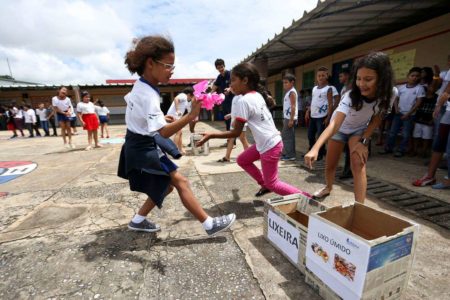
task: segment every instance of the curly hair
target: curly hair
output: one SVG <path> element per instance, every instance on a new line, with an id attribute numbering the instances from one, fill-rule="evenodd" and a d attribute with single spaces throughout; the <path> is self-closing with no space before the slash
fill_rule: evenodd
<path id="1" fill-rule="evenodd" d="M 364 101 L 359 88 L 356 84 L 357 71 L 362 68 L 367 68 L 375 71 L 377 75 L 376 91 L 375 98 L 378 104 L 380 111 L 387 111 L 389 108 L 393 88 L 394 76 L 389 58 L 384 52 L 373 52 L 357 60 L 353 67 L 351 79 L 352 85 L 350 96 L 352 103 L 352 108 L 358 111 L 362 108 Z"/>
<path id="2" fill-rule="evenodd" d="M 174 46 L 172 40 L 169 38 L 157 35 L 155 36 L 147 36 L 140 39 L 134 39 L 132 49 L 126 53 L 124 62 L 131 74 L 136 73 L 141 76 L 144 72 L 146 63 L 148 58 L 152 58 L 154 60 L 160 60 L 163 56 L 167 54 L 174 53 Z"/>

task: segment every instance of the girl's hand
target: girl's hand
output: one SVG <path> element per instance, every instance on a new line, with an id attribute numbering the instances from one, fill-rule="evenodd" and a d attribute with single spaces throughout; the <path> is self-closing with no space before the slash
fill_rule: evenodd
<path id="1" fill-rule="evenodd" d="M 165 117 L 166 122 L 169 123 L 175 122 L 173 121 L 175 120 L 173 116 L 167 115 Z"/>
<path id="2" fill-rule="evenodd" d="M 288 127 L 288 128 L 292 128 L 294 125 L 294 121 L 293 120 L 289 120 Z"/>
<path id="3" fill-rule="evenodd" d="M 361 143 L 357 143 L 351 153 L 357 155 L 360 159 L 362 164 L 364 165 L 367 163 L 368 157 L 368 147 L 365 146 Z"/>
<path id="4" fill-rule="evenodd" d="M 224 116 L 224 119 L 227 120 L 231 119 L 231 114 L 228 114 Z"/>
<path id="5" fill-rule="evenodd" d="M 191 102 L 191 112 L 189 114 L 190 119 L 193 120 L 199 115 L 201 108 L 201 106 L 202 102 L 197 100 L 195 97 L 194 97 Z"/>
<path id="6" fill-rule="evenodd" d="M 307 166 L 312 170 L 313 164 L 317 159 L 318 155 L 318 151 L 311 149 L 304 157 L 304 161 Z"/>
<path id="7" fill-rule="evenodd" d="M 407 120 L 409 118 L 409 114 L 408 113 L 403 115 L 399 118 L 402 120 Z"/>
<path id="8" fill-rule="evenodd" d="M 200 147 L 211 138 L 211 134 L 209 133 L 202 133 L 203 137 L 200 141 L 196 142 L 195 146 L 198 147 Z"/>

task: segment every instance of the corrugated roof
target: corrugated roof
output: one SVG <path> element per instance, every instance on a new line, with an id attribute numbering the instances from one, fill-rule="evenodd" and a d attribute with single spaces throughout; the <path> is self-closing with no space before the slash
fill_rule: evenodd
<path id="1" fill-rule="evenodd" d="M 444 0 L 354 0 L 328 0 L 318 2 L 317 7 L 308 13 L 305 11 L 302 18 L 293 22 L 291 26 L 282 31 L 243 60 L 247 62 L 260 58 L 268 60 L 268 72 L 270 76 L 283 69 L 309 62 L 322 57 L 353 47 L 357 45 L 436 17 L 450 12 L 450 0 Z"/>

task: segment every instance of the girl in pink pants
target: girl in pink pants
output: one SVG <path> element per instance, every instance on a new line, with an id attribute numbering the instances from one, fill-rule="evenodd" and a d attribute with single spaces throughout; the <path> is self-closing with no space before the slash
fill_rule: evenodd
<path id="1" fill-rule="evenodd" d="M 259 85 L 260 77 L 258 72 L 254 65 L 247 63 L 241 63 L 233 68 L 231 74 L 231 82 L 230 86 L 236 96 L 233 100 L 233 104 L 231 114 L 235 122 L 232 131 L 205 133 L 203 139 L 196 144 L 200 146 L 209 139 L 214 138 L 231 138 L 238 137 L 241 133 L 245 123 L 247 123 L 254 137 L 255 144 L 246 150 L 238 156 L 237 162 L 262 188 L 254 195 L 258 197 L 271 192 L 281 195 L 287 195 L 300 193 L 310 197 L 310 194 L 290 185 L 280 181 L 278 177 L 278 162 L 280 158 L 283 147 L 280 134 L 276 128 L 271 114 L 268 109 L 265 100 L 267 95 L 262 86 Z M 260 170 L 254 165 L 254 161 L 261 160 L 262 170 Z"/>

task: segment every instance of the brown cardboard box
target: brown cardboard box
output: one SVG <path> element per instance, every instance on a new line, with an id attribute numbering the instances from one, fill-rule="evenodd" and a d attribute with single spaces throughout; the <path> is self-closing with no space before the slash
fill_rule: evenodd
<path id="1" fill-rule="evenodd" d="M 418 234 L 418 225 L 355 202 L 353 205 L 333 207 L 324 212 L 314 213 L 310 215 L 306 255 L 306 265 L 308 269 L 333 291 L 343 299 L 381 299 L 385 300 L 400 298 L 407 285 L 413 260 Z"/>
<path id="2" fill-rule="evenodd" d="M 308 217 L 312 212 L 325 211 L 327 207 L 301 194 L 297 194 L 270 199 L 265 201 L 264 218 L 264 235 L 266 239 L 303 273 L 305 273 L 305 262 L 306 240 L 308 228 Z"/>

